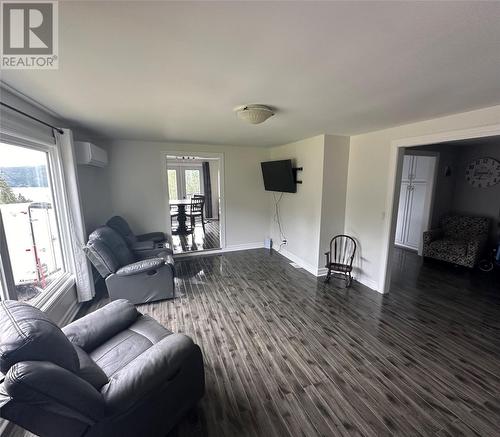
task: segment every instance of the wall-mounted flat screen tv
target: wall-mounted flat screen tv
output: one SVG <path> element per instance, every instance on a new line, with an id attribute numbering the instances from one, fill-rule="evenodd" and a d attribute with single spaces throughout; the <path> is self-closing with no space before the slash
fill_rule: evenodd
<path id="1" fill-rule="evenodd" d="M 286 192 L 294 193 L 297 191 L 293 168 L 291 160 L 281 160 L 277 161 L 261 162 L 265 190 L 269 191 Z"/>

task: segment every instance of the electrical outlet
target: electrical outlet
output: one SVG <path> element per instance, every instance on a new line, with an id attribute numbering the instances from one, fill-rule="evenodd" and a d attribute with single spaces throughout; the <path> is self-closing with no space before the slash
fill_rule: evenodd
<path id="1" fill-rule="evenodd" d="M 283 239 L 282 241 L 282 245 L 287 245 L 288 241 L 287 243 L 287 239 Z"/>

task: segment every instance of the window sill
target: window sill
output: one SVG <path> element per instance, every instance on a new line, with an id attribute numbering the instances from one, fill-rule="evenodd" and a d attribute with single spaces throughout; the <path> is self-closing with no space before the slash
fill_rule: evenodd
<path id="1" fill-rule="evenodd" d="M 67 293 L 71 288 L 75 286 L 75 277 L 71 274 L 66 274 L 55 283 L 53 287 L 48 290 L 38 299 L 29 303 L 32 305 L 40 309 L 45 312 L 49 311 L 52 307 L 56 304 L 60 297 Z"/>

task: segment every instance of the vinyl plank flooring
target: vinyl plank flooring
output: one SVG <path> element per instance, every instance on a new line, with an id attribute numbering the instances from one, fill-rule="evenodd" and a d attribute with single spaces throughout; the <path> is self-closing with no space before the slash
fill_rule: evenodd
<path id="1" fill-rule="evenodd" d="M 218 220 L 208 219 L 205 224 L 205 233 L 199 220 L 197 221 L 192 234 L 184 235 L 172 235 L 173 251 L 176 255 L 177 254 L 207 250 L 220 248 L 220 228 Z M 174 227 L 178 224 L 174 223 Z"/>
<path id="2" fill-rule="evenodd" d="M 303 270 L 293 268 L 280 254 L 258 249 L 232 253 L 185 258 L 176 262 L 178 299 L 139 306 L 140 311 L 151 315 L 172 330 L 192 336 L 202 349 L 206 364 L 207 393 L 198 407 L 200 419 L 197 423 L 181 422 L 172 435 L 179 437 L 218 436 L 452 436 L 499 436 L 500 421 L 500 287 L 497 279 L 438 264 L 425 264 L 414 254 L 396 250 L 391 294 L 381 295 L 355 282 L 349 290 L 339 280 L 326 284 Z"/>
<path id="3" fill-rule="evenodd" d="M 497 391 L 499 364 L 498 316 L 500 312 L 499 298 L 494 287 L 477 286 L 450 271 L 434 271 L 432 267 L 412 266 L 419 271 L 395 277 L 392 293 L 383 297 L 356 283 L 349 291 L 334 283 L 327 285 L 302 270 L 293 269 L 283 257 L 260 250 L 184 260 L 180 264 L 184 275 L 178 285 L 185 293 L 180 306 L 188 305 L 199 326 L 207 325 L 211 328 L 199 341 L 205 354 L 216 358 L 217 366 L 206 371 L 216 373 L 217 381 L 226 378 L 229 383 L 215 385 L 224 413 L 241 421 L 242 426 L 233 428 L 243 434 L 245 425 L 253 435 L 329 435 L 333 436 L 434 435 L 496 435 L 500 401 Z M 177 317 L 179 330 L 190 334 L 190 321 Z M 214 406 L 202 400 L 200 409 L 210 411 Z M 162 302 L 155 305 L 175 307 L 180 312 L 176 303 Z M 184 435 L 193 435 L 184 427 Z"/>

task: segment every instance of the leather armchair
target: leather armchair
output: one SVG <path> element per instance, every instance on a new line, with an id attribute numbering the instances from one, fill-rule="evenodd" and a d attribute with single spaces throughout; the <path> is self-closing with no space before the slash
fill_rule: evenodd
<path id="1" fill-rule="evenodd" d="M 473 268 L 479 260 L 482 251 L 487 241 L 489 232 L 490 222 L 489 218 L 479 217 L 471 217 L 456 215 L 446 215 L 441 220 L 439 228 L 424 232 L 423 237 L 423 256 L 426 258 L 433 258 L 470 268 Z"/>
<path id="2" fill-rule="evenodd" d="M 148 255 L 152 255 L 162 251 L 171 251 L 171 247 L 166 234 L 162 232 L 153 232 L 139 235 L 135 235 L 126 220 L 120 216 L 114 216 L 107 221 L 106 225 L 114 230 L 121 235 L 131 250 L 142 253 L 144 252 Z"/>
<path id="3" fill-rule="evenodd" d="M 100 274 L 105 280 L 109 295 L 111 299 L 124 298 L 135 304 L 173 298 L 175 292 L 174 279 L 175 275 L 174 262 L 171 252 L 159 252 L 152 258 L 142 259 L 137 252 L 133 252 L 119 234 L 109 227 L 103 226 L 91 233 L 87 244 L 84 249 L 88 257 Z"/>
<path id="4" fill-rule="evenodd" d="M 165 436 L 204 394 L 204 374 L 201 350 L 185 335 L 172 333 L 148 316 L 140 314 L 132 304 L 124 300 L 118 300 L 60 329 L 41 311 L 25 303 L 14 301 L 0 302 L 0 369 L 5 375 L 0 384 L 0 416 L 42 437 Z"/>

